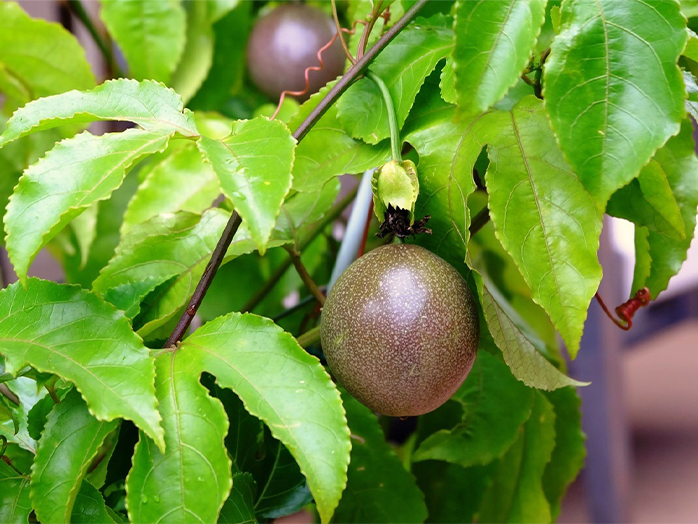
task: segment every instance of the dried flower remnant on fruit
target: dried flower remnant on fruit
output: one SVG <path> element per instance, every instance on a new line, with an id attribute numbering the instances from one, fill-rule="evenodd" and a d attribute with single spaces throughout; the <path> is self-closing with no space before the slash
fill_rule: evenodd
<path id="1" fill-rule="evenodd" d="M 431 217 L 427 216 L 415 222 L 414 213 L 415 206 L 419 191 L 419 183 L 415 164 L 410 160 L 400 161 L 394 160 L 385 164 L 381 169 L 373 173 L 372 182 L 374 209 L 381 225 L 378 236 L 383 237 L 391 233 L 401 238 L 422 233 L 432 233 L 424 226 Z"/>

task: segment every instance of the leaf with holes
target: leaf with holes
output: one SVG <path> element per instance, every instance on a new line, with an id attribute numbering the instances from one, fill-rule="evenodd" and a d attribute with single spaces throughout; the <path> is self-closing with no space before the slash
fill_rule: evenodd
<path id="1" fill-rule="evenodd" d="M 40 522 L 48 524 L 69 522 L 75 500 L 88 469 L 107 435 L 116 429 L 117 421 L 104 422 L 96 420 L 89 412 L 85 403 L 77 391 L 72 390 L 50 414 L 38 445 L 36 457 L 32 467 L 31 496 L 34 509 Z"/>
<path id="2" fill-rule="evenodd" d="M 499 101 L 512 86 L 516 84 L 528 62 L 545 17 L 545 0 L 506 0 L 502 1 L 460 1 L 456 10 L 455 33 L 456 43 L 453 56 L 453 66 L 458 107 L 466 118 L 481 113 Z"/>
<path id="3" fill-rule="evenodd" d="M 267 319 L 249 314 L 232 313 L 209 322 L 185 339 L 178 353 L 200 363 L 200 371 L 205 371 L 215 376 L 219 385 L 233 390 L 242 400 L 247 410 L 264 421 L 273 435 L 287 447 L 305 475 L 323 524 L 329 520 L 338 504 L 346 482 L 346 474 L 351 445 L 344 412 L 338 391 L 316 358 L 306 353 L 290 335 Z M 267 380 L 269 369 L 284 370 L 272 381 Z"/>
<path id="4" fill-rule="evenodd" d="M 454 46 L 453 31 L 449 26 L 448 19 L 442 16 L 437 16 L 429 19 L 419 19 L 400 33 L 376 59 L 370 66 L 370 70 L 385 82 L 390 92 L 394 104 L 399 127 L 403 125 L 419 91 L 426 78 L 434 69 L 438 63 L 450 54 Z M 376 144 L 390 136 L 388 118 L 380 91 L 376 84 L 367 78 L 363 78 L 352 85 L 340 99 L 337 104 L 339 121 L 352 137 L 360 139 L 370 144 Z"/>
<path id="5" fill-rule="evenodd" d="M 31 278 L 26 283 L 26 289 L 18 282 L 0 292 L 0 352 L 5 358 L 6 372 L 14 374 L 29 364 L 39 371 L 57 374 L 74 383 L 86 401 L 91 414 L 99 420 L 106 421 L 122 418 L 132 420 L 162 447 L 164 440 L 153 387 L 154 375 L 153 362 L 139 337 L 134 334 L 123 314 L 97 296 L 79 288 Z"/>
<path id="6" fill-rule="evenodd" d="M 230 136 L 220 140 L 215 140 L 204 137 L 200 140 L 199 145 L 219 177 L 222 189 L 225 195 L 230 198 L 246 224 L 261 253 L 263 254 L 284 200 L 291 187 L 295 142 L 289 130 L 283 123 L 259 117 L 253 120 L 234 122 Z"/>
<path id="7" fill-rule="evenodd" d="M 634 0 L 619 2 L 612 0 L 586 0 L 567 4 L 562 10 L 561 31 L 554 41 L 545 66 L 545 104 L 561 147 L 573 170 L 590 193 L 599 209 L 603 211 L 610 196 L 637 176 L 656 150 L 678 131 L 683 118 L 685 94 L 680 69 L 675 65 L 687 41 L 686 22 L 676 1 Z"/>
<path id="8" fill-rule="evenodd" d="M 169 135 L 176 132 L 186 136 L 197 136 L 198 132 L 190 112 L 184 109 L 180 96 L 172 90 L 155 81 L 138 82 L 127 78 L 108 81 L 89 91 L 72 91 L 36 100 L 17 110 L 7 122 L 5 131 L 0 137 L 0 146 L 29 134 L 67 124 L 83 124 L 98 121 L 116 121 L 133 122 L 149 132 Z"/>
<path id="9" fill-rule="evenodd" d="M 186 27 L 185 12 L 179 0 L 162 0 L 155 2 L 148 0 L 111 1 L 102 0 L 100 15 L 111 35 L 118 44 L 129 66 L 131 76 L 139 80 L 152 79 L 167 83 L 179 60 L 184 48 Z"/>
<path id="10" fill-rule="evenodd" d="M 7 250 L 19 278 L 25 283 L 30 264 L 40 249 L 74 218 L 96 202 L 107 199 L 122 183 L 127 169 L 142 157 L 165 149 L 170 136 L 161 132 L 130 129 L 124 132 L 98 136 L 85 132 L 71 139 L 62 141 L 44 157 L 25 171 L 8 204 L 5 220 Z"/>
<path id="11" fill-rule="evenodd" d="M 542 102 L 534 97 L 526 97 L 510 111 L 492 113 L 489 124 L 498 131 L 489 142 L 490 163 L 486 176 L 490 213 L 498 239 L 513 258 L 531 289 L 533 299 L 544 308 L 565 341 L 572 358 L 577 353 L 588 306 L 598 287 L 602 272 L 597 257 L 601 227 L 601 218 L 590 196 L 565 161 L 557 145 L 544 112 Z"/>
<path id="12" fill-rule="evenodd" d="M 656 297 L 667 288 L 670 279 L 677 274 L 687 257 L 687 253 L 694 235 L 696 224 L 696 207 L 698 207 L 698 160 L 695 155 L 695 146 L 692 134 L 692 125 L 689 120 L 684 120 L 679 135 L 670 139 L 665 146 L 656 153 L 654 158 L 666 174 L 667 180 L 680 209 L 685 229 L 685 239 L 674 239 L 637 227 L 636 238 L 636 268 L 632 287 L 633 293 L 644 286 L 649 288 L 652 298 Z"/>

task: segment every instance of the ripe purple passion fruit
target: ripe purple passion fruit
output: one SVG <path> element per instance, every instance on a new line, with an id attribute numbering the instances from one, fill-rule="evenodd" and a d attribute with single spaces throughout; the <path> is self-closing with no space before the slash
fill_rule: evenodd
<path id="1" fill-rule="evenodd" d="M 301 91 L 305 88 L 305 69 L 310 66 L 318 66 L 317 51 L 328 43 L 336 31 L 332 18 L 316 8 L 303 4 L 290 3 L 281 5 L 266 15 L 259 19 L 252 31 L 248 44 L 247 53 L 248 66 L 252 82 L 263 92 L 276 100 L 284 90 Z M 343 71 L 345 60 L 341 45 L 337 39 L 332 46 L 323 52 L 322 56 L 325 66 L 321 71 L 313 71 L 309 72 L 310 88 L 306 95 L 298 98 L 305 100 L 329 81 L 334 79 Z"/>
<path id="2" fill-rule="evenodd" d="M 375 249 L 357 260 L 342 274 L 329 294 L 322 313 L 321 336 L 323 348 L 330 368 L 340 384 L 361 402 L 374 411 L 389 416 L 415 416 L 434 410 L 448 400 L 468 375 L 476 355 L 479 337 L 479 319 L 475 300 L 465 281 L 455 269 L 442 259 L 425 249 L 415 245 L 393 244 Z"/>

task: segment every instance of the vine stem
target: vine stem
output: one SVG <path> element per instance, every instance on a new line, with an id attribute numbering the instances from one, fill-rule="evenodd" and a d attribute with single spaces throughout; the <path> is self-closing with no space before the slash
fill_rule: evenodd
<path id="1" fill-rule="evenodd" d="M 18 406 L 20 405 L 20 401 L 18 397 L 9 389 L 6 384 L 0 384 L 0 393 L 13 403 Z"/>
<path id="2" fill-rule="evenodd" d="M 342 28 L 340 23 L 336 4 L 336 0 L 331 0 L 332 12 L 338 36 L 342 47 L 347 58 L 353 66 L 356 62 L 354 58 L 349 50 L 345 40 L 342 34 Z"/>
<path id="3" fill-rule="evenodd" d="M 399 127 L 397 121 L 394 104 L 389 90 L 384 81 L 377 75 L 368 70 L 365 75 L 376 84 L 381 92 L 388 116 L 391 141 L 391 149 L 392 159 L 398 162 L 402 162 L 401 152 L 402 146 L 399 134 Z"/>
<path id="4" fill-rule="evenodd" d="M 481 210 L 471 219 L 471 223 L 469 228 L 469 232 L 471 237 L 477 233 L 481 229 L 489 222 L 490 218 L 489 210 L 487 206 L 486 206 Z"/>
<path id="5" fill-rule="evenodd" d="M 354 64 L 345 73 L 294 132 L 293 136 L 298 143 L 302 140 L 330 107 L 366 69 L 376 57 L 416 16 L 429 0 L 418 0 L 400 19 L 397 23 L 378 40 L 375 45 Z M 232 240 L 240 225 L 241 220 L 237 212 L 233 213 L 219 241 L 193 294 L 185 311 L 165 344 L 165 348 L 175 347 L 183 337 L 190 325 L 219 267 Z M 79 0 L 69 0 L 74 1 L 79 3 Z"/>
<path id="6" fill-rule="evenodd" d="M 114 58 L 113 53 L 110 47 L 97 29 L 95 25 L 82 4 L 80 0 L 67 0 L 66 3 L 70 9 L 86 28 L 102 54 L 109 70 L 114 76 L 119 77 L 124 76 Z"/>
<path id="7" fill-rule="evenodd" d="M 286 251 L 290 254 L 291 261 L 300 277 L 306 287 L 316 299 L 320 306 L 323 306 L 325 301 L 325 296 L 314 281 L 301 260 L 301 253 L 296 249 L 291 247 L 285 246 Z"/>

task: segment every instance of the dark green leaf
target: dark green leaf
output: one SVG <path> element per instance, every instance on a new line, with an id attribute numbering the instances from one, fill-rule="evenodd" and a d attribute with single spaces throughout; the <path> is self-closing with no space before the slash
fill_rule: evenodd
<path id="1" fill-rule="evenodd" d="M 555 413 L 551 404 L 542 393 L 536 392 L 530 419 L 523 425 L 518 433 L 518 439 L 497 464 L 493 484 L 485 495 L 479 519 L 484 522 L 539 523 L 551 521 L 551 509 L 544 492 L 542 480 L 546 465 L 550 461 L 555 442 Z"/>
<path id="2" fill-rule="evenodd" d="M 376 59 L 370 66 L 371 71 L 382 79 L 388 87 L 394 104 L 399 126 L 403 125 L 419 91 L 426 78 L 434 69 L 438 63 L 449 55 L 453 49 L 454 43 L 453 31 L 449 26 L 448 19 L 442 16 L 437 16 L 428 20 L 420 19 L 400 33 Z M 357 138 L 374 145 L 390 136 L 388 118 L 384 103 L 377 85 L 371 80 L 364 78 L 353 84 L 337 103 L 338 115 L 339 120 L 352 137 Z"/>
<path id="3" fill-rule="evenodd" d="M 90 465 L 107 435 L 117 427 L 117 421 L 101 422 L 93 417 L 77 391 L 73 390 L 65 398 L 50 414 L 38 445 L 36 457 L 32 468 L 31 495 L 33 506 L 40 521 L 46 524 L 56 523 L 61 524 L 69 521 L 78 491 Z"/>
<path id="4" fill-rule="evenodd" d="M 545 17 L 545 0 L 506 0 L 481 2 L 465 1 L 458 3 L 455 26 L 456 44 L 454 52 L 454 67 L 458 106 L 465 116 L 474 116 L 484 111 L 499 101 L 518 80 L 529 60 Z"/>
<path id="5" fill-rule="evenodd" d="M 563 151 L 572 168 L 602 211 L 613 193 L 636 177 L 658 148 L 677 132 L 684 115 L 684 89 L 676 62 L 687 41 L 686 22 L 680 12 L 678 3 L 659 0 L 636 0 L 619 2 L 612 0 L 585 0 L 566 4 L 562 10 L 561 31 L 553 43 L 545 67 L 545 93 L 546 107 Z"/>
<path id="6" fill-rule="evenodd" d="M 636 241 L 636 256 L 637 262 L 633 287 L 633 292 L 645 286 L 650 289 L 651 295 L 654 299 L 667 288 L 670 278 L 677 274 L 686 258 L 693 237 L 696 224 L 696 208 L 698 204 L 698 160 L 695 155 L 695 146 L 692 134 L 692 125 L 690 120 L 684 120 L 679 134 L 671 138 L 663 148 L 657 151 L 654 158 L 664 171 L 674 196 L 680 208 L 685 228 L 685 239 L 677 240 L 650 231 L 646 233 L 646 244 Z"/>
<path id="7" fill-rule="evenodd" d="M 27 420 L 28 432 L 33 439 L 38 441 L 44 429 L 49 414 L 55 406 L 54 400 L 48 395 L 46 395 L 35 404 L 31 409 L 28 414 Z"/>
<path id="8" fill-rule="evenodd" d="M 254 512 L 254 500 L 256 488 L 254 479 L 250 473 L 237 473 L 233 475 L 233 483 L 231 493 L 221 510 L 218 522 L 220 524 L 257 524 Z"/>
<path id="9" fill-rule="evenodd" d="M 547 394 L 546 398 L 551 402 L 555 412 L 555 445 L 550 461 L 547 465 L 543 477 L 543 488 L 551 507 L 552 520 L 556 521 L 560 511 L 560 506 L 566 489 L 577 476 L 582 468 L 586 454 L 584 433 L 582 432 L 580 406 L 582 402 L 573 388 L 568 387 Z"/>
<path id="10" fill-rule="evenodd" d="M 121 418 L 132 420 L 162 446 L 163 436 L 153 388 L 154 372 L 152 360 L 142 342 L 133 332 L 123 314 L 97 296 L 79 288 L 31 278 L 24 289 L 18 282 L 0 292 L 0 352 L 4 355 L 8 373 L 14 374 L 28 364 L 40 371 L 54 373 L 74 383 L 86 400 L 91 413 L 100 420 L 106 421 Z"/>
<path id="11" fill-rule="evenodd" d="M 26 524 L 28 521 L 28 517 L 32 510 L 29 494 L 29 477 L 20 474 L 2 460 L 0 460 L 0 522 L 8 524 Z"/>
<path id="12" fill-rule="evenodd" d="M 451 430 L 440 430 L 425 439 L 414 453 L 413 460 L 417 461 L 430 460 L 442 460 L 463 466 L 481 465 L 486 464 L 503 455 L 517 438 L 520 426 L 530 417 L 534 391 L 515 379 L 506 365 L 488 353 L 480 351 L 468 377 L 452 399 L 462 404 L 464 411 L 463 420 Z"/>
<path id="13" fill-rule="evenodd" d="M 184 48 L 186 23 L 184 10 L 179 0 L 130 0 L 120 1 L 102 0 L 100 15 L 111 35 L 119 46 L 129 66 L 130 75 L 138 80 L 152 79 L 167 83 L 179 60 Z"/>
<path id="14" fill-rule="evenodd" d="M 348 474 L 347 487 L 334 516 L 335 522 L 392 523 L 408 523 L 423 522 L 427 515 L 427 509 L 424 503 L 424 496 L 417 487 L 413 476 L 403 466 L 399 459 L 386 441 L 382 430 L 374 414 L 345 392 L 342 396 L 347 415 L 352 441 L 351 459 Z"/>
<path id="15" fill-rule="evenodd" d="M 117 522 L 121 522 L 117 515 L 106 506 L 102 494 L 93 486 L 85 480 L 82 484 L 77 494 L 69 522 L 72 524 L 111 524 Z"/>

